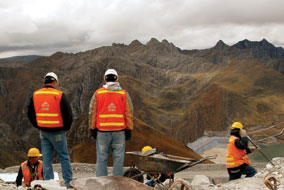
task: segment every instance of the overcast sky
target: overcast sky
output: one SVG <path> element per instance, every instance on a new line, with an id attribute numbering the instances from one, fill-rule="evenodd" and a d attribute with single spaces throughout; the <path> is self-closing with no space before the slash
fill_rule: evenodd
<path id="1" fill-rule="evenodd" d="M 165 39 L 182 49 L 203 49 L 213 47 L 219 40 L 223 40 L 227 45 L 232 45 L 242 40 L 260 41 L 264 38 L 278 47 L 284 47 L 284 0 L 0 0 L 0 57 L 6 57 L 22 55 L 50 55 L 58 51 L 76 53 L 104 46 L 109 46 L 113 43 L 123 43 L 127 45 L 136 39 L 145 45 L 152 37 L 160 41 Z"/>

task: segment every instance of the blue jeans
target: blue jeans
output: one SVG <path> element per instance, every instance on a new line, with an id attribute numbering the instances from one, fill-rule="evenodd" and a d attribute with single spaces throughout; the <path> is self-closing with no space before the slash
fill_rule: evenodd
<path id="1" fill-rule="evenodd" d="M 125 132 L 123 131 L 106 132 L 102 132 L 98 131 L 96 141 L 97 162 L 96 163 L 96 175 L 97 177 L 102 176 L 108 176 L 107 165 L 110 148 L 112 150 L 113 160 L 113 176 L 123 176 L 124 152 L 125 154 Z"/>
<path id="2" fill-rule="evenodd" d="M 246 177 L 253 177 L 257 172 L 257 170 L 251 166 L 246 164 L 244 164 L 240 166 L 235 168 L 228 168 L 229 178 L 230 181 L 233 180 L 241 178 L 241 175 L 246 175 Z"/>
<path id="3" fill-rule="evenodd" d="M 41 130 L 40 131 L 41 146 L 43 157 L 43 174 L 44 180 L 47 180 L 54 179 L 53 166 L 52 168 L 53 150 L 55 149 L 59 158 L 61 165 L 63 179 L 64 179 L 66 187 L 70 187 L 70 184 L 69 184 L 72 179 L 72 169 L 70 160 L 68 152 L 67 143 L 65 133 L 63 130 L 54 132 L 49 132 Z"/>

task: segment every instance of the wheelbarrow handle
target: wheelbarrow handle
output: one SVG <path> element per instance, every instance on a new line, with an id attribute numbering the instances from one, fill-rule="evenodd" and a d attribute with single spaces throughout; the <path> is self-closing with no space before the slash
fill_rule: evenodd
<path id="1" fill-rule="evenodd" d="M 197 160 L 193 163 L 195 164 L 193 164 L 190 166 L 195 165 L 204 161 L 212 159 L 216 159 L 217 158 L 217 154 L 215 155 L 210 155 L 206 157 L 201 158 L 203 159 Z"/>
<path id="2" fill-rule="evenodd" d="M 165 154 L 162 153 L 162 155 L 168 158 L 182 160 L 191 161 L 195 161 L 191 158 L 183 157 L 171 155 Z"/>
<path id="3" fill-rule="evenodd" d="M 202 158 L 207 160 L 212 159 L 216 159 L 217 158 L 217 154 L 213 155 L 210 155 L 206 157 Z"/>
<path id="4" fill-rule="evenodd" d="M 217 155 L 209 155 L 211 156 L 203 157 L 202 159 L 194 161 L 190 164 L 186 164 L 182 166 L 175 171 L 175 173 L 186 169 L 193 166 L 203 162 L 210 159 L 216 159 Z"/>
<path id="5" fill-rule="evenodd" d="M 167 157 L 170 158 L 183 160 L 195 162 L 200 160 L 196 160 L 189 158 L 191 159 L 184 157 L 176 156 L 172 155 L 162 154 L 162 155 Z M 217 155 L 211 155 L 203 158 L 206 160 L 211 159 L 216 159 Z"/>

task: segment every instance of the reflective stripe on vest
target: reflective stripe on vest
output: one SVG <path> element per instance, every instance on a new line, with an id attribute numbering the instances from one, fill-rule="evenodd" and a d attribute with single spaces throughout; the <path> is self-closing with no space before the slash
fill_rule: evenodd
<path id="1" fill-rule="evenodd" d="M 247 156 L 246 154 L 246 150 L 242 150 L 237 148 L 234 143 L 236 139 L 239 139 L 235 136 L 231 136 L 229 140 L 228 147 L 228 151 L 226 159 L 227 164 L 227 168 L 234 168 L 239 166 L 245 163 L 249 165 L 250 164 L 250 160 Z"/>
<path id="2" fill-rule="evenodd" d="M 60 121 L 50 121 L 38 120 L 38 123 L 41 124 L 59 124 Z"/>
<path id="3" fill-rule="evenodd" d="M 43 116 L 56 117 L 60 114 L 57 113 L 49 113 L 51 114 L 47 113 L 38 113 L 35 115 L 39 116 Z"/>
<path id="4" fill-rule="evenodd" d="M 227 164 L 227 166 L 231 166 L 228 168 L 235 167 L 242 165 L 244 163 L 248 163 L 244 160 L 250 159 L 246 156 L 241 158 L 245 161 L 242 163 L 240 161 L 236 162 L 235 163 L 234 158 L 230 157 L 228 157 L 226 158 Z"/>
<path id="5" fill-rule="evenodd" d="M 62 127 L 63 125 L 63 121 L 61 113 L 60 104 L 62 96 L 62 92 L 53 88 L 43 88 L 33 93 L 34 94 L 33 98 L 35 111 L 36 113 L 36 117 L 37 123 L 39 127 L 46 127 L 51 128 Z"/>
<path id="6" fill-rule="evenodd" d="M 114 93 L 125 94 L 125 92 L 123 91 L 119 91 L 105 90 L 102 90 L 98 91 L 98 94 L 105 93 Z"/>
<path id="7" fill-rule="evenodd" d="M 34 175 L 33 178 L 35 179 L 31 180 L 32 176 L 30 172 L 30 170 L 28 166 L 28 162 L 26 161 L 21 164 L 22 173 L 24 178 L 24 180 L 22 184 L 25 187 L 30 187 L 30 185 L 31 181 L 36 180 L 42 180 L 43 178 L 42 174 L 43 168 L 43 164 L 41 160 L 38 160 L 38 165 L 35 169 L 35 173 L 32 175 Z"/>
<path id="8" fill-rule="evenodd" d="M 123 118 L 123 115 L 121 114 L 106 114 L 102 115 L 102 114 L 98 116 L 101 118 L 108 118 L 112 117 Z"/>
<path id="9" fill-rule="evenodd" d="M 124 123 L 100 123 L 100 126 L 124 126 Z"/>
<path id="10" fill-rule="evenodd" d="M 60 114 L 54 113 L 49 114 L 47 113 L 38 113 L 35 115 L 39 116 L 54 117 L 58 117 L 59 115 Z M 45 124 L 57 124 L 60 122 L 58 121 L 50 121 L 38 120 L 38 123 Z"/>
<path id="11" fill-rule="evenodd" d="M 35 92 L 36 96 L 38 94 L 52 94 L 59 95 L 60 93 L 59 92 L 47 91 L 37 91 Z"/>
<path id="12" fill-rule="evenodd" d="M 100 88 L 102 89 L 97 90 L 96 94 L 97 114 L 97 121 L 96 125 L 99 130 L 106 131 L 113 131 L 122 130 L 126 128 L 124 115 L 125 111 L 126 103 L 126 93 L 124 90 L 116 91 L 107 90 L 104 88 Z"/>

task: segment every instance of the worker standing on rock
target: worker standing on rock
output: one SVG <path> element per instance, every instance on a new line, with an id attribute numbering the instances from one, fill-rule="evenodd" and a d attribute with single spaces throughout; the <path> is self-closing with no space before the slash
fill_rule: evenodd
<path id="1" fill-rule="evenodd" d="M 110 149 L 112 150 L 113 160 L 113 176 L 123 176 L 123 169 L 125 149 L 125 140 L 130 140 L 133 127 L 133 108 L 131 100 L 129 94 L 124 90 L 120 86 L 118 80 L 118 76 L 117 72 L 113 69 L 109 69 L 105 72 L 104 79 L 106 84 L 101 88 L 96 91 L 92 97 L 90 102 L 89 117 L 89 123 L 91 131 L 91 135 L 96 139 L 96 152 L 97 156 L 96 167 L 96 176 L 107 176 L 108 174 L 107 167 L 108 157 Z"/>
<path id="2" fill-rule="evenodd" d="M 45 86 L 39 90 L 35 91 L 32 97 L 28 106 L 28 118 L 35 128 L 38 128 L 40 132 L 41 147 L 43 155 L 43 168 L 44 180 L 54 179 L 53 167 L 52 166 L 53 152 L 55 148 L 61 164 L 63 178 L 65 182 L 66 187 L 69 188 L 70 186 L 70 182 L 72 179 L 72 169 L 69 155 L 67 146 L 67 142 L 66 138 L 65 131 L 68 131 L 71 127 L 73 119 L 71 108 L 64 93 L 56 89 L 58 85 L 58 78 L 56 74 L 52 72 L 45 74 L 44 81 Z"/>
<path id="3" fill-rule="evenodd" d="M 28 156 L 28 160 L 22 163 L 19 170 L 16 180 L 16 184 L 17 186 L 30 187 L 31 182 L 35 180 L 42 180 L 43 178 L 43 164 L 41 160 L 39 160 L 39 157 L 42 156 L 37 148 L 30 148 L 27 155 Z M 24 180 L 22 183 L 22 179 L 24 178 Z"/>
<path id="4" fill-rule="evenodd" d="M 251 166 L 250 165 L 250 160 L 248 156 L 246 155 L 252 152 L 257 149 L 255 148 L 249 148 L 248 145 L 248 139 L 247 134 L 241 122 L 234 122 L 232 126 L 231 127 L 231 136 L 228 143 L 228 150 L 226 160 L 227 164 L 227 168 L 229 175 L 229 180 L 233 180 L 241 178 L 241 175 L 246 175 L 246 177 L 250 177 L 254 176 L 257 172 L 256 169 Z"/>

